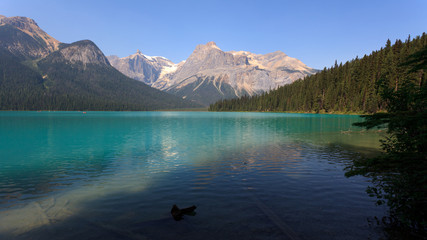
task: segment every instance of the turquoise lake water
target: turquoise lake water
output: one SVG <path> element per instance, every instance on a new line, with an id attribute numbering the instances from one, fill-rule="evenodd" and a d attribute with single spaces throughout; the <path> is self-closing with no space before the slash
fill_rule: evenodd
<path id="1" fill-rule="evenodd" d="M 352 160 L 376 153 L 379 147 L 380 133 L 364 131 L 350 124 L 361 120 L 358 116 L 272 113 L 154 112 L 0 112 L 0 239 L 369 239 L 377 239 L 382 236 L 381 230 L 368 219 L 384 216 L 385 209 L 374 206 L 375 199 L 369 198 L 365 192 L 370 180 L 363 177 L 344 178 L 344 169 Z M 186 216 L 179 222 L 173 220 L 169 212 L 174 203 L 180 207 L 197 206 L 196 216 Z"/>

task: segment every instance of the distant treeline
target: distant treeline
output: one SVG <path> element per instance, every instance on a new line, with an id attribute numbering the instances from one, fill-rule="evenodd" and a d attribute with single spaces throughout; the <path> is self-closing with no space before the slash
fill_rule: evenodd
<path id="1" fill-rule="evenodd" d="M 411 40 L 410 35 L 405 42 L 398 40 L 392 45 L 389 39 L 385 47 L 359 59 L 358 57 L 344 64 L 337 64 L 314 75 L 308 76 L 291 84 L 280 87 L 267 93 L 250 97 L 246 96 L 236 99 L 218 101 L 209 107 L 209 111 L 275 111 L 318 112 L 371 113 L 386 110 L 386 101 L 382 100 L 380 96 L 381 89 L 391 86 L 397 90 L 403 81 L 409 78 L 422 79 L 414 72 L 408 73 L 408 66 L 403 64 L 411 54 L 419 51 L 427 45 L 427 37 L 425 33 Z"/>
<path id="2" fill-rule="evenodd" d="M 58 61 L 52 61 L 50 57 L 37 61 L 28 61 L 24 62 L 6 51 L 0 49 L 0 110 L 91 110 L 138 111 L 200 107 L 200 105 L 179 98 L 152 88 L 138 81 L 128 78 L 110 66 L 102 66 L 94 64 L 86 66 L 79 64 L 70 64 Z"/>

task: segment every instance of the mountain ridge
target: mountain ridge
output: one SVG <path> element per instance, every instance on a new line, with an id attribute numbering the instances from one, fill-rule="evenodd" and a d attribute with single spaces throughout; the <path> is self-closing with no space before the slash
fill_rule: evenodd
<path id="1" fill-rule="evenodd" d="M 71 63 L 76 63 L 80 62 L 84 65 L 91 64 L 110 65 L 108 60 L 100 49 L 96 45 L 96 44 L 89 40 L 79 40 L 81 41 L 74 42 L 70 44 L 61 44 L 59 49 L 48 56 L 50 58 L 55 58 L 57 62 L 65 60 Z"/>
<path id="2" fill-rule="evenodd" d="M 186 60 L 176 64 L 164 57 L 144 55 L 140 50 L 124 59 L 113 56 L 106 57 L 103 53 L 94 43 L 89 40 L 78 41 L 70 44 L 60 42 L 49 35 L 40 28 L 34 20 L 24 17 L 7 17 L 0 15 L 0 48 L 18 58 L 21 63 L 42 75 L 47 87 L 46 82 L 55 82 L 55 78 L 64 81 L 70 80 L 59 75 L 61 68 L 65 75 L 73 75 L 67 64 L 74 66 L 74 71 L 78 69 L 81 75 L 90 78 L 94 76 L 99 77 L 107 77 L 101 74 L 94 74 L 86 75 L 85 71 L 105 71 L 112 66 L 123 74 L 164 92 L 173 94 L 191 105 L 197 103 L 206 106 L 218 100 L 240 97 L 246 95 L 253 96 L 292 82 L 298 79 L 317 72 L 297 59 L 290 57 L 279 51 L 262 55 L 243 51 L 222 51 L 214 41 L 197 45 L 191 55 Z M 47 62 L 58 67 L 57 71 L 48 66 Z M 102 87 L 102 85 L 88 85 L 88 87 Z M 115 81 L 120 89 L 120 81 Z M 45 66 L 44 70 L 39 69 L 41 65 Z M 106 68 L 98 68 L 102 65 Z M 84 81 L 78 84 L 86 84 Z"/>
<path id="3" fill-rule="evenodd" d="M 295 112 L 326 113 L 373 113 L 387 110 L 388 102 L 382 98 L 382 93 L 395 94 L 398 89 L 408 87 L 408 81 L 420 88 L 427 78 L 427 73 L 421 69 L 414 70 L 409 67 L 411 56 L 424 56 L 427 51 L 427 36 L 424 32 L 423 35 L 404 41 L 397 39 L 393 46 L 388 39 L 385 46 L 361 58 L 357 57 L 344 63 L 336 64 L 330 68 L 325 69 L 314 75 L 306 77 L 291 84 L 282 86 L 265 94 L 250 97 L 246 96 L 236 99 L 219 101 L 210 105 L 209 111 L 247 111 L 284 112 L 288 111 Z"/>
<path id="4" fill-rule="evenodd" d="M 201 44 L 197 45 L 191 55 L 184 61 L 178 64 L 169 61 L 169 65 L 155 68 L 157 73 L 151 76 L 149 80 L 145 79 L 143 74 L 139 74 L 137 69 L 132 69 L 126 62 L 132 55 L 122 58 L 108 56 L 109 59 L 115 59 L 110 63 L 124 74 L 135 79 L 142 81 L 151 86 L 187 99 L 195 100 L 206 106 L 220 99 L 224 99 L 240 97 L 246 95 L 252 96 L 264 92 L 268 91 L 292 82 L 307 75 L 314 74 L 317 70 L 310 68 L 297 59 L 291 57 L 280 51 L 264 54 L 256 54 L 245 51 L 223 51 L 212 41 L 205 44 Z M 200 87 L 207 84 L 208 86 Z"/>
<path id="5" fill-rule="evenodd" d="M 107 56 L 107 59 L 110 61 L 111 65 L 127 76 L 145 83 L 151 85 L 159 78 L 163 67 L 171 67 L 175 65 L 174 63 L 167 59 L 163 57 L 154 56 L 154 57 L 142 54 L 140 50 L 137 50 L 137 52 L 129 56 L 124 58 L 120 58 L 114 55 L 112 56 Z"/>
<path id="6" fill-rule="evenodd" d="M 59 49 L 60 42 L 52 37 L 42 30 L 34 20 L 26 17 L 6 17 L 0 14 L 0 28 L 6 28 L 11 27 L 15 29 L 9 29 L 9 36 L 0 36 L 0 47 L 6 48 L 13 54 L 21 57 L 34 59 L 44 57 L 53 52 Z M 22 43 L 26 41 L 32 41 L 31 45 L 34 45 L 33 49 L 24 47 L 26 46 Z M 12 41 L 4 41 L 8 37 L 12 37 Z M 18 29 L 20 32 L 13 31 Z M 25 35 L 20 34 L 24 33 Z"/>
<path id="7" fill-rule="evenodd" d="M 194 103 L 150 87 L 143 83 L 126 76 L 111 66 L 108 60 L 100 49 L 91 40 L 83 40 L 68 44 L 59 42 L 40 29 L 34 20 L 23 17 L 17 17 L 7 18 L 1 15 L 0 34 L 0 110 L 131 110 L 133 111 L 201 107 Z"/>

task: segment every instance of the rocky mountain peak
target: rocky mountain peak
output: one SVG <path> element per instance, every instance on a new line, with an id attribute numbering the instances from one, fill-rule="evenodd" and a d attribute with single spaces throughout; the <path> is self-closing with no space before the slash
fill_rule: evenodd
<path id="1" fill-rule="evenodd" d="M 107 57 L 111 65 L 126 75 L 132 78 L 143 82 L 149 85 L 151 85 L 159 78 L 161 74 L 165 75 L 175 70 L 178 67 L 170 60 L 160 56 L 150 56 L 143 54 L 138 48 L 137 52 L 127 57 L 119 58 L 116 56 L 109 56 Z"/>
<path id="2" fill-rule="evenodd" d="M 215 42 L 213 41 L 211 41 L 206 44 L 207 47 L 218 48 Z"/>
<path id="3" fill-rule="evenodd" d="M 270 54 L 276 55 L 287 56 L 289 56 L 283 52 L 279 50 L 276 51 Z"/>
<path id="4" fill-rule="evenodd" d="M 213 50 L 216 51 L 218 50 L 222 52 L 222 50 L 217 46 L 215 42 L 211 41 L 206 44 L 203 44 L 197 45 L 194 51 L 195 52 L 209 52 Z"/>
<path id="5" fill-rule="evenodd" d="M 111 64 L 126 75 L 139 80 L 151 86 L 174 94 L 183 98 L 198 102 L 207 105 L 221 99 L 237 97 L 245 95 L 252 95 L 264 92 L 294 81 L 307 75 L 315 72 L 297 59 L 289 57 L 285 53 L 278 51 L 266 54 L 256 54 L 246 51 L 234 51 L 224 52 L 217 46 L 215 42 L 207 42 L 209 43 L 197 45 L 193 52 L 186 61 L 176 64 L 169 61 L 162 65 L 158 65 L 163 61 L 167 61 L 160 57 L 153 57 L 135 54 L 125 58 L 109 57 Z M 137 62 L 135 56 L 139 58 Z"/>
<path id="6" fill-rule="evenodd" d="M 18 33 L 11 36 L 15 38 L 14 43 L 4 47 L 8 48 L 9 51 L 15 54 L 19 55 L 23 55 L 32 58 L 46 57 L 50 53 L 54 51 L 59 49 L 60 42 L 52 37 L 42 30 L 34 20 L 30 18 L 24 17 L 10 17 L 0 16 L 0 26 L 8 25 L 17 31 L 21 31 L 27 35 L 24 37 L 20 37 Z M 28 44 L 28 41 L 32 41 L 32 44 Z M 30 49 L 29 46 L 33 46 Z"/>
<path id="7" fill-rule="evenodd" d="M 213 41 L 208 41 L 210 42 L 206 43 L 206 46 L 216 46 L 216 43 Z"/>
<path id="8" fill-rule="evenodd" d="M 281 51 L 276 51 L 274 52 L 265 54 L 263 55 L 267 58 L 284 58 L 288 57 L 288 55 Z"/>
<path id="9" fill-rule="evenodd" d="M 18 28 L 22 30 L 26 30 L 30 31 L 36 28 L 39 28 L 36 22 L 32 19 L 25 17 L 18 17 L 20 16 L 12 17 L 6 17 L 2 15 L 0 18 L 0 24 L 9 24 Z"/>
<path id="10" fill-rule="evenodd" d="M 67 60 L 72 63 L 81 63 L 86 66 L 87 64 L 110 65 L 108 60 L 103 53 L 92 41 L 88 40 L 83 40 L 68 45 L 60 50 L 59 51 L 63 58 Z"/>
<path id="11" fill-rule="evenodd" d="M 194 51 L 182 66 L 176 73 L 174 76 L 174 80 L 180 79 L 184 79 L 186 77 L 191 76 L 201 71 L 211 69 L 216 69 L 228 67 L 236 64 L 234 56 L 232 54 L 224 52 L 213 42 L 208 42 L 207 44 L 203 44 L 197 45 Z"/>

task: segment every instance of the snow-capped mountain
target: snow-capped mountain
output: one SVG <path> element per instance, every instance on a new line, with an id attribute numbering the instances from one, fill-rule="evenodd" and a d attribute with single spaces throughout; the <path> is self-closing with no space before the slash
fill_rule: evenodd
<path id="1" fill-rule="evenodd" d="M 52 37 L 42 30 L 33 19 L 22 17 L 7 17 L 0 15 L 0 110 L 7 110 L 140 110 L 148 110 L 201 107 L 199 104 L 177 97 L 149 86 L 126 76 L 111 66 L 108 60 L 96 44 L 89 40 L 78 41 L 70 44 L 62 43 Z M 163 61 L 159 57 L 158 62 Z"/>
<path id="2" fill-rule="evenodd" d="M 113 66 L 121 72 L 130 77 L 143 82 L 148 85 L 152 85 L 161 77 L 161 73 L 165 74 L 168 72 L 172 72 L 176 70 L 176 64 L 169 60 L 163 57 L 155 56 L 149 56 L 142 54 L 140 50 L 137 50 L 137 52 L 127 57 L 121 58 L 114 56 L 109 56 L 107 57 L 112 66 Z"/>
<path id="3" fill-rule="evenodd" d="M 317 72 L 295 58 L 290 57 L 279 51 L 263 55 L 242 51 L 223 52 L 214 42 L 210 42 L 205 45 L 198 45 L 188 59 L 178 64 L 174 64 L 170 61 L 162 57 L 149 57 L 138 52 L 128 57 L 120 58 L 115 56 L 109 57 L 110 63 L 120 71 L 126 75 L 144 82 L 151 86 L 187 99 L 193 100 L 206 105 L 221 99 L 225 99 L 261 93 L 292 82 L 307 75 Z"/>

